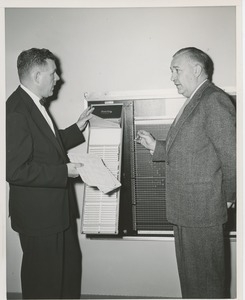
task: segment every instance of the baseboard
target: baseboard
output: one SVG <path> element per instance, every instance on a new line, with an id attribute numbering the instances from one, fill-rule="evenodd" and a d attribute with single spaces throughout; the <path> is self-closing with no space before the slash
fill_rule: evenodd
<path id="1" fill-rule="evenodd" d="M 129 296 L 113 295 L 81 295 L 81 299 L 145 299 L 143 300 L 150 299 L 164 299 L 164 297 L 153 297 L 137 296 Z"/>
<path id="2" fill-rule="evenodd" d="M 158 297 L 154 297 L 136 296 L 127 296 L 109 295 L 84 295 L 84 294 L 79 298 L 84 300 L 87 299 L 125 299 L 145 299 L 143 300 L 150 299 L 177 299 L 175 298 Z M 12 300 L 22 300 L 22 294 L 20 293 L 7 293 L 7 298 L 5 299 Z"/>

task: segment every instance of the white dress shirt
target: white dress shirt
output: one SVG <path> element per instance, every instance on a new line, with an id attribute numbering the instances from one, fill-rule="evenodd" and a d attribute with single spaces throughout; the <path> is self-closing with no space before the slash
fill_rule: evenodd
<path id="1" fill-rule="evenodd" d="M 190 97 L 191 98 L 186 98 L 186 99 L 180 110 L 177 115 L 175 119 L 174 120 L 173 125 L 175 126 L 177 122 L 182 114 L 184 110 L 184 109 L 186 106 L 190 101 L 199 88 L 208 80 L 206 78 L 193 92 Z M 153 155 L 154 151 L 155 150 L 150 150 L 151 155 Z"/>
<path id="2" fill-rule="evenodd" d="M 53 123 L 46 110 L 44 106 L 40 104 L 39 100 L 41 99 L 27 88 L 21 84 L 21 88 L 31 97 L 35 104 L 42 114 L 45 119 L 55 135 L 55 131 L 54 128 Z"/>
<path id="3" fill-rule="evenodd" d="M 186 106 L 190 101 L 199 88 L 208 80 L 206 78 L 193 92 L 189 98 L 187 98 L 180 110 L 175 119 L 173 124 L 175 125 L 183 112 L 183 111 Z"/>

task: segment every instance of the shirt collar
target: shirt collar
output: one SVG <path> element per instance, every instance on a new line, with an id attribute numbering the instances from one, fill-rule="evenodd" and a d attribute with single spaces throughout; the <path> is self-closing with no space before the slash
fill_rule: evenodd
<path id="1" fill-rule="evenodd" d="M 40 106 L 40 102 L 39 101 L 40 99 L 41 98 L 36 95 L 26 87 L 22 84 L 20 84 L 20 87 L 31 97 L 34 102 L 38 107 Z"/>
<path id="2" fill-rule="evenodd" d="M 202 83 L 198 85 L 198 86 L 191 95 L 190 98 L 191 99 L 197 91 L 207 80 L 206 78 Z"/>

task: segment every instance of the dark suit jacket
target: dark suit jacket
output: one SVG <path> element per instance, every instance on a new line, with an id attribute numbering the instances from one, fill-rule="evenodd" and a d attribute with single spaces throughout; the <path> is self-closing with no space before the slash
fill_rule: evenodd
<path id="1" fill-rule="evenodd" d="M 6 104 L 6 177 L 10 187 L 9 200 L 9 209 L 12 227 L 15 231 L 29 235 L 40 235 L 56 233 L 68 228 L 70 217 L 78 214 L 77 207 L 67 169 L 66 163 L 69 161 L 66 154 L 66 150 L 84 142 L 84 138 L 76 124 L 73 125 L 64 130 L 58 131 L 55 126 L 56 136 L 53 133 L 50 127 L 33 101 L 27 93 L 19 87 L 9 98 Z"/>
<path id="2" fill-rule="evenodd" d="M 157 141 L 156 148 L 153 155 L 153 161 L 166 161 L 166 203 L 167 217 L 168 221 L 174 224 L 183 226 L 200 227 L 212 226 L 225 223 L 227 220 L 227 201 L 234 201 L 236 192 L 236 147 L 235 108 L 227 95 L 220 89 L 207 80 L 199 89 L 188 104 L 175 126 L 171 125 L 166 141 Z"/>

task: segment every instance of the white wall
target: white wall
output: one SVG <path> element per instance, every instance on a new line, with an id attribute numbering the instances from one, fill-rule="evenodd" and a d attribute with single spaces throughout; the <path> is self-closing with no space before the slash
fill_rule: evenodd
<path id="1" fill-rule="evenodd" d="M 19 53 L 23 50 L 32 47 L 47 47 L 61 59 L 62 77 L 64 84 L 59 94 L 59 101 L 55 102 L 52 108 L 60 126 L 65 126 L 76 120 L 83 105 L 82 101 L 84 92 L 89 91 L 95 92 L 154 89 L 164 89 L 175 88 L 170 79 L 170 63 L 172 55 L 181 47 L 194 46 L 201 48 L 209 54 L 214 61 L 215 65 L 214 82 L 221 86 L 236 86 L 236 56 L 235 7 L 203 7 L 201 8 L 152 8 L 88 9 L 6 9 L 6 34 L 7 96 L 13 91 L 18 83 L 16 68 L 16 60 Z"/>
<path id="2" fill-rule="evenodd" d="M 59 126 L 63 128 L 76 121 L 84 107 L 83 98 L 84 92 L 126 91 L 137 90 L 173 89 L 169 67 L 172 55 L 182 47 L 193 46 L 203 49 L 210 55 L 214 62 L 215 70 L 213 80 L 219 86 L 236 86 L 236 38 L 235 21 L 236 15 L 234 7 L 191 7 L 189 8 L 138 8 L 68 9 L 35 8 L 24 9 L 10 8 L 6 9 L 6 95 L 9 96 L 18 84 L 16 61 L 18 54 L 23 50 L 33 47 L 48 48 L 61 59 L 61 64 L 63 84 L 59 93 L 58 100 L 53 102 L 51 109 Z M 172 240 L 152 241 L 108 241 L 87 240 L 84 236 L 79 235 L 83 256 L 82 294 L 176 297 L 180 296 L 180 291 L 173 244 Z M 21 253 L 17 234 L 11 230 L 8 218 L 7 223 L 7 279 L 9 292 L 21 292 L 19 277 Z M 78 202 L 81 208 L 83 185 L 76 185 Z M 78 149 L 83 151 L 84 146 Z"/>

